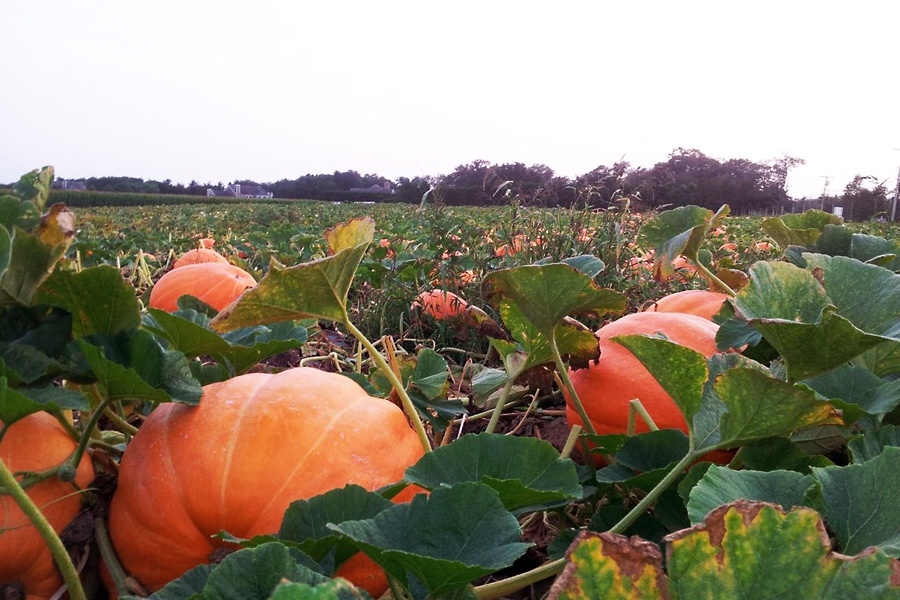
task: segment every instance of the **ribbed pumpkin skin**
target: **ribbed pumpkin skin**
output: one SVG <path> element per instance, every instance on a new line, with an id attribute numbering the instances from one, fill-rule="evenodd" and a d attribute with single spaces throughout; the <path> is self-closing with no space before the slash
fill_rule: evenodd
<path id="1" fill-rule="evenodd" d="M 460 317 L 466 310 L 468 306 L 467 302 L 456 294 L 439 289 L 435 289 L 430 291 L 424 292 L 418 295 L 412 306 L 418 308 L 438 321 L 447 319 Z"/>
<path id="2" fill-rule="evenodd" d="M 705 290 L 685 290 L 662 297 L 646 309 L 649 313 L 653 311 L 659 312 L 692 314 L 710 320 L 719 310 L 724 302 L 729 298 L 727 294 Z"/>
<path id="3" fill-rule="evenodd" d="M 28 600 L 50 598 L 62 584 L 51 555 L 43 539 L 10 496 L 0 496 L 0 585 L 17 581 L 24 584 Z M 39 412 L 27 416 L 11 425 L 0 443 L 0 457 L 11 471 L 39 471 L 58 466 L 72 454 L 76 445 L 56 419 L 47 413 Z M 61 532 L 82 509 L 82 497 L 72 484 L 52 478 L 26 489 L 27 493 L 42 511 L 57 533 Z M 83 489 L 94 479 L 94 471 L 89 457 L 85 453 L 77 469 L 75 482 Z"/>
<path id="4" fill-rule="evenodd" d="M 192 264 L 213 263 L 218 263 L 227 264 L 228 260 L 225 257 L 214 250 L 206 248 L 197 248 L 186 252 L 179 257 L 172 265 L 172 269 L 174 269 Z"/>
<path id="5" fill-rule="evenodd" d="M 610 340 L 614 337 L 641 333 L 650 334 L 661 332 L 670 340 L 702 353 L 708 357 L 716 352 L 715 336 L 719 326 L 703 317 L 682 313 L 640 312 L 627 315 L 602 327 L 598 332 L 601 353 L 599 361 L 589 368 L 570 371 L 569 375 L 574 388 L 598 434 L 625 433 L 627 429 L 627 418 L 630 400 L 638 397 L 659 428 L 675 428 L 687 431 L 686 422 L 674 402 L 635 356 L 623 346 Z M 569 425 L 582 423 L 567 394 L 566 412 Z M 636 424 L 636 432 L 648 431 L 647 427 L 639 417 Z"/>
<path id="6" fill-rule="evenodd" d="M 401 479 L 406 468 L 416 462 L 425 452 L 399 407 L 383 399 L 373 398 L 348 377 L 300 366 L 277 374 L 252 373 L 206 386 L 198 407 L 166 403 L 151 413 L 125 451 L 120 466 L 118 487 L 110 508 L 109 526 L 111 538 L 125 569 L 153 591 L 196 565 L 207 562 L 214 549 L 225 546 L 209 537 L 223 530 L 242 538 L 278 531 L 286 508 L 295 499 L 308 498 L 353 482 L 371 491 Z"/>
<path id="7" fill-rule="evenodd" d="M 183 295 L 194 296 L 217 310 L 222 310 L 241 295 L 247 289 L 255 287 L 256 281 L 253 276 L 237 266 L 226 263 L 203 263 L 199 264 L 186 265 L 170 271 L 157 281 L 151 290 L 148 306 L 171 312 L 177 311 L 177 300 Z"/>

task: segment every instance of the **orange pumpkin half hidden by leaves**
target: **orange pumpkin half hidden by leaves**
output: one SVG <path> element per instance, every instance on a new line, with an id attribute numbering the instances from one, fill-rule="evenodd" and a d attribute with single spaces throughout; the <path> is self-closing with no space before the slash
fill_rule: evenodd
<path id="1" fill-rule="evenodd" d="M 468 303 L 458 295 L 451 292 L 439 289 L 433 289 L 433 290 L 420 293 L 411 305 L 411 310 L 419 310 L 437 320 L 443 320 L 462 317 L 468 308 Z"/>
<path id="2" fill-rule="evenodd" d="M 149 306 L 170 312 L 177 311 L 177 300 L 184 295 L 194 296 L 217 310 L 221 310 L 238 298 L 245 290 L 255 287 L 257 282 L 253 276 L 237 266 L 226 263 L 201 263 L 181 267 L 171 270 L 158 280 L 151 290 L 149 300 Z"/>
<path id="3" fill-rule="evenodd" d="M 703 290 L 685 290 L 664 296 L 644 309 L 647 312 L 678 313 L 691 314 L 710 320 L 721 308 L 724 302 L 729 298 L 728 294 Z"/>
<path id="4" fill-rule="evenodd" d="M 296 367 L 276 374 L 252 373 L 205 386 L 199 405 L 163 404 L 149 415 L 125 451 L 120 466 L 118 485 L 110 506 L 108 532 L 125 570 L 153 592 L 189 569 L 209 561 L 211 554 L 234 547 L 211 537 L 223 530 L 242 539 L 277 532 L 288 504 L 354 483 L 372 491 L 402 479 L 405 470 L 425 454 L 421 444 L 402 410 L 388 400 L 371 397 L 350 378 L 308 367 Z M 380 568 L 361 556 L 348 566 L 347 576 L 377 598 L 388 588 Z"/>
<path id="5" fill-rule="evenodd" d="M 21 585 L 28 600 L 48 599 L 54 596 L 63 583 L 53 559 L 44 540 L 13 499 L 7 495 L 0 495 L 0 589 L 13 584 Z M 75 451 L 76 443 L 54 417 L 44 411 L 28 415 L 12 424 L 0 442 L 0 457 L 11 472 L 38 472 L 61 465 Z M 89 456 L 85 452 L 76 470 L 74 483 L 66 482 L 52 476 L 26 489 L 27 494 L 40 509 L 58 535 L 81 511 L 83 499 L 77 488 L 85 489 L 95 477 Z"/>
<path id="6" fill-rule="evenodd" d="M 228 259 L 216 251 L 208 248 L 197 248 L 188 251 L 181 255 L 172 265 L 172 269 L 174 269 L 191 264 L 210 263 L 219 263 L 228 264 Z"/>
<path id="7" fill-rule="evenodd" d="M 596 432 L 601 435 L 626 433 L 630 401 L 638 398 L 660 430 L 672 428 L 687 432 L 686 421 L 674 401 L 637 358 L 625 347 L 611 339 L 615 337 L 636 334 L 662 334 L 668 339 L 710 357 L 717 351 L 715 337 L 719 326 L 711 321 L 691 314 L 656 312 L 640 312 L 624 316 L 604 326 L 597 331 L 601 353 L 599 360 L 588 368 L 569 371 L 570 380 Z M 565 393 L 567 419 L 570 427 L 575 424 L 583 425 L 569 395 Z M 638 416 L 635 429 L 637 433 L 648 431 L 649 427 Z M 727 461 L 731 454 L 727 452 L 721 456 L 717 454 L 709 459 Z"/>

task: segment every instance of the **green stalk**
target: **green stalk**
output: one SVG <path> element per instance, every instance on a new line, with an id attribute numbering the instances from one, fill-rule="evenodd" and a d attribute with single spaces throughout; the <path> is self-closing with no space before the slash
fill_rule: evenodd
<path id="1" fill-rule="evenodd" d="M 550 337 L 550 342 L 551 350 L 557 369 L 558 374 L 570 396 L 577 413 L 582 421 L 584 427 L 590 435 L 597 435 L 596 431 L 580 400 L 568 375 L 568 367 L 563 361 L 558 349 L 554 335 Z"/>
<path id="2" fill-rule="evenodd" d="M 507 381 L 495 406 L 488 424 L 485 431 L 487 433 L 493 433 L 498 423 L 500 417 L 504 409 L 515 380 L 515 376 L 508 376 Z"/>
<path id="3" fill-rule="evenodd" d="M 570 431 L 564 446 L 560 453 L 560 458 L 564 459 L 569 458 L 574 447 L 577 442 L 583 428 L 579 425 L 573 424 Z"/>
<path id="4" fill-rule="evenodd" d="M 536 568 L 509 578 L 483 585 L 473 588 L 480 600 L 493 600 L 502 598 L 525 587 L 561 573 L 567 563 L 565 557 L 544 564 Z"/>
<path id="5" fill-rule="evenodd" d="M 636 415 L 640 415 L 642 419 L 651 431 L 657 431 L 659 428 L 654 421 L 638 398 L 634 398 L 629 403 L 629 407 L 627 427 L 627 432 L 629 436 L 634 435 L 636 424 Z"/>
<path id="6" fill-rule="evenodd" d="M 15 477 L 2 460 L 0 460 L 0 484 L 19 506 L 32 523 L 47 545 L 51 554 L 59 569 L 64 582 L 68 588 L 70 599 L 75 600 L 87 600 L 86 595 L 74 565 L 62 542 L 47 519 L 19 484 Z"/>
<path id="7" fill-rule="evenodd" d="M 696 458 L 691 442 L 691 447 L 688 452 L 658 484 L 616 524 L 608 530 L 611 533 L 622 533 L 630 527 L 658 498 Z"/>
<path id="8" fill-rule="evenodd" d="M 95 533 L 95 538 L 104 563 L 108 569 L 111 578 L 116 589 L 117 595 L 122 596 L 130 593 L 126 583 L 127 575 L 120 563 L 111 542 L 105 522 L 102 517 L 95 517 L 94 521 Z"/>
<path id="9" fill-rule="evenodd" d="M 91 417 L 82 433 L 79 443 L 73 455 L 69 458 L 68 463 L 73 470 L 77 468 L 91 440 L 91 433 L 95 430 L 100 419 L 103 415 L 105 410 L 109 405 L 111 401 L 105 398 L 92 412 Z"/>
<path id="10" fill-rule="evenodd" d="M 714 282 L 718 286 L 727 294 L 732 297 L 736 296 L 736 292 L 729 286 L 714 274 L 704 265 L 698 260 L 692 260 L 694 265 L 701 274 L 709 280 Z"/>
<path id="11" fill-rule="evenodd" d="M 349 318 L 344 318 L 344 324 L 350 332 L 366 349 L 378 367 L 388 379 L 400 398 L 406 413 L 426 452 L 431 452 L 431 444 L 421 419 L 411 399 L 405 389 L 401 381 L 387 362 L 365 335 L 350 322 Z"/>

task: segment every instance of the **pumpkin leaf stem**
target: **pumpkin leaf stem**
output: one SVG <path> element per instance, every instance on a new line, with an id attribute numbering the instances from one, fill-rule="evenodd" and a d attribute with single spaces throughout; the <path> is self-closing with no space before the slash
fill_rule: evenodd
<path id="1" fill-rule="evenodd" d="M 549 338 L 550 347 L 557 370 L 557 375 L 565 387 L 579 416 L 582 421 L 587 432 L 592 435 L 596 435 L 596 431 L 574 387 L 568 374 L 568 365 L 566 365 L 561 356 L 556 341 L 556 335 Z"/>
<path id="2" fill-rule="evenodd" d="M 126 583 L 127 575 L 120 563 L 111 542 L 106 524 L 102 517 L 95 517 L 94 522 L 94 536 L 102 558 L 104 563 L 108 570 L 118 595 L 123 596 L 129 593 Z"/>
<path id="3" fill-rule="evenodd" d="M 698 453 L 695 453 L 693 446 L 693 438 L 691 438 L 688 452 L 663 478 L 657 485 L 650 490 L 644 498 L 639 502 L 617 523 L 610 528 L 608 532 L 621 534 L 629 528 L 640 516 L 644 514 L 659 497 L 678 477 L 691 463 L 697 459 Z"/>
<path id="4" fill-rule="evenodd" d="M 639 415 L 651 431 L 655 431 L 659 429 L 658 427 L 646 409 L 637 397 L 629 402 L 629 406 L 627 426 L 627 434 L 630 436 L 634 435 L 636 426 L 636 417 Z"/>
<path id="5" fill-rule="evenodd" d="M 488 424 L 485 431 L 487 433 L 493 433 L 498 423 L 507 401 L 515 381 L 515 376 L 510 374 L 497 401 Z"/>
<path id="6" fill-rule="evenodd" d="M 0 484 L 6 493 L 10 495 L 23 512 L 27 516 L 47 545 L 60 571 L 64 582 L 68 586 L 69 596 L 72 600 L 87 600 L 86 594 L 82 585 L 77 571 L 71 559 L 62 542 L 47 519 L 23 489 L 2 459 L 0 459 Z"/>
<path id="7" fill-rule="evenodd" d="M 426 452 L 431 452 L 431 444 L 423 423 L 412 401 L 402 383 L 386 360 L 382 355 L 358 328 L 353 325 L 349 318 L 345 318 L 343 324 L 347 329 L 366 349 L 377 366 L 389 381 L 400 398 L 405 411 Z"/>

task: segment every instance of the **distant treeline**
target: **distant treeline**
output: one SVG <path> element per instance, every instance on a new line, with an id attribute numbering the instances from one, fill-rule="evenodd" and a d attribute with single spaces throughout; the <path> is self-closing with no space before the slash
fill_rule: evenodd
<path id="1" fill-rule="evenodd" d="M 495 164 L 482 160 L 459 166 L 448 175 L 390 179 L 374 174 L 362 175 L 355 171 L 336 171 L 331 174 L 308 174 L 292 180 L 286 179 L 268 183 L 240 180 L 228 184 L 259 185 L 279 199 L 420 203 L 426 195 L 429 201 L 453 205 L 487 206 L 507 204 L 512 201 L 534 206 L 584 206 L 606 208 L 627 197 L 638 209 L 693 205 L 715 209 L 727 203 L 735 214 L 797 212 L 798 207 L 829 209 L 840 205 L 847 220 L 864 220 L 885 214 L 888 209 L 888 191 L 872 177 L 857 176 L 840 195 L 798 199 L 787 196 L 786 181 L 791 169 L 805 162 L 801 159 L 786 156 L 766 163 L 737 159 L 722 161 L 707 156 L 698 150 L 678 148 L 671 153 L 668 159 L 649 168 L 636 168 L 625 162 L 599 167 L 574 179 L 557 175 L 546 165 L 527 166 L 522 163 Z M 146 181 L 131 177 L 101 177 L 65 181 L 66 186 L 85 190 L 59 189 L 52 192 L 54 200 L 77 206 L 92 206 L 102 204 L 174 204 L 192 202 L 222 202 L 222 197 L 207 198 L 208 190 L 220 191 L 228 187 L 222 182 L 201 184 L 196 181 L 183 185 L 170 181 Z"/>

